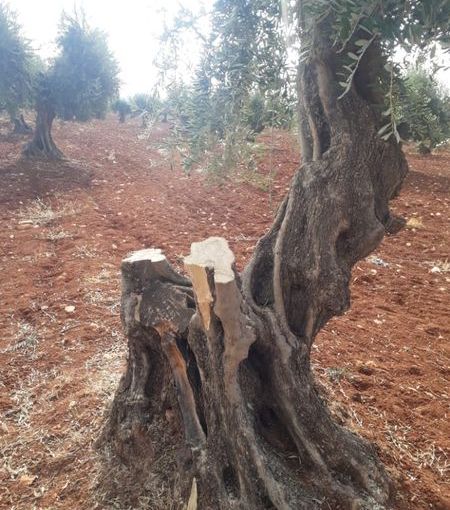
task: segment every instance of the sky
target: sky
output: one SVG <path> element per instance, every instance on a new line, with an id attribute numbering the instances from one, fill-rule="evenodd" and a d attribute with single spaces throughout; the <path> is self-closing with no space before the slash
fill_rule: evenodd
<path id="1" fill-rule="evenodd" d="M 44 58 L 52 56 L 55 51 L 54 42 L 62 11 L 72 12 L 75 5 L 83 9 L 91 26 L 99 28 L 108 34 L 110 47 L 118 60 L 121 70 L 121 95 L 126 97 L 139 92 L 150 92 L 157 82 L 159 70 L 152 64 L 159 51 L 158 36 L 162 33 L 165 19 L 170 20 L 182 5 L 196 13 L 203 5 L 206 9 L 213 4 L 213 0 L 38 0 L 9 0 L 9 4 L 16 12 L 24 33 L 32 42 L 33 46 Z M 186 35 L 183 54 L 180 60 L 181 73 L 185 76 L 193 68 L 200 51 L 200 42 L 192 36 Z M 450 81 L 450 69 L 440 71 L 437 77 L 448 90 Z M 448 55 L 445 64 L 450 65 Z"/>
<path id="2" fill-rule="evenodd" d="M 108 34 L 109 45 L 118 61 L 121 69 L 121 95 L 126 96 L 141 92 L 150 92 L 157 80 L 158 70 L 151 64 L 158 53 L 158 37 L 163 29 L 165 16 L 168 20 L 177 10 L 180 4 L 194 10 L 199 9 L 199 0 L 127 0 L 8 0 L 9 5 L 17 14 L 25 36 L 31 40 L 34 48 L 44 57 L 51 57 L 55 50 L 54 43 L 62 11 L 72 12 L 75 5 L 84 9 L 89 23 L 92 27 L 99 28 Z M 193 57 L 192 51 L 183 58 L 188 59 Z"/>

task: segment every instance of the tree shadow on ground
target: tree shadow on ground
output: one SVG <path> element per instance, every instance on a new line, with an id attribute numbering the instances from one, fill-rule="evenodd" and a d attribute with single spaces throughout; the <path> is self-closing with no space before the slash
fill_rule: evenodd
<path id="1" fill-rule="evenodd" d="M 42 197 L 51 194 L 89 187 L 92 179 L 93 173 L 85 164 L 72 160 L 49 161 L 36 159 L 28 160 L 21 158 L 0 169 L 0 204 L 9 206 L 10 210 L 20 207 L 20 201 Z"/>

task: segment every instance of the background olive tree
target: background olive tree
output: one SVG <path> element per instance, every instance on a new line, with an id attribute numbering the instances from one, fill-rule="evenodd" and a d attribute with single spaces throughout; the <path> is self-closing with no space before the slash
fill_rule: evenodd
<path id="1" fill-rule="evenodd" d="M 126 121 L 126 117 L 132 113 L 132 107 L 129 101 L 123 98 L 119 98 L 112 103 L 112 110 L 119 115 L 119 122 L 123 123 Z"/>
<path id="2" fill-rule="evenodd" d="M 32 103 L 33 91 L 33 84 L 39 64 L 38 58 L 34 55 L 29 42 L 23 35 L 14 13 L 5 2 L 0 2 L 0 111 L 5 111 L 14 125 L 14 133 L 26 133 L 31 130 L 26 124 L 20 112 L 23 108 L 29 107 Z"/>
<path id="3" fill-rule="evenodd" d="M 39 75 L 35 88 L 35 97 L 37 117 L 34 137 L 24 150 L 25 156 L 57 159 L 63 156 L 60 150 L 56 147 L 51 134 L 52 125 L 56 115 L 65 120 L 87 121 L 92 118 L 103 118 L 108 110 L 110 101 L 117 95 L 119 86 L 117 63 L 108 47 L 106 35 L 102 32 L 89 26 L 83 14 L 76 13 L 72 15 L 63 14 L 61 21 L 57 40 L 58 54 Z"/>
<path id="4" fill-rule="evenodd" d="M 405 130 L 402 134 L 403 138 L 417 143 L 419 151 L 425 154 L 429 153 L 440 144 L 450 139 L 450 101 L 449 90 L 437 82 L 432 72 L 420 64 L 408 67 L 401 80 L 399 86 L 397 114 L 399 123 L 403 123 Z"/>

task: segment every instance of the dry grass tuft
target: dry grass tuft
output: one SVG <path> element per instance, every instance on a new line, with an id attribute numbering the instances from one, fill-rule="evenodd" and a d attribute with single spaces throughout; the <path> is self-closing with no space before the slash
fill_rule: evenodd
<path id="1" fill-rule="evenodd" d="M 74 485 L 81 483 L 95 492 L 84 497 L 97 501 L 99 497 L 91 483 L 96 477 L 97 456 L 92 447 L 92 440 L 99 436 L 104 417 L 105 408 L 109 405 L 121 374 L 126 350 L 126 342 L 121 334 L 112 329 L 109 340 L 110 348 L 100 352 L 75 371 L 66 372 L 55 368 L 45 372 L 32 369 L 26 378 L 10 392 L 8 409 L 3 415 L 4 421 L 0 421 L 0 456 L 2 460 L 2 479 L 16 487 L 20 487 L 21 493 L 6 493 L 3 502 L 7 508 L 41 508 L 40 504 L 32 505 L 31 500 L 36 502 L 50 491 L 57 490 L 59 498 L 64 499 Z M 106 506 L 95 503 L 82 508 L 131 508 L 127 504 Z M 57 479 L 58 486 L 48 485 L 48 477 L 39 475 L 43 471 Z M 42 426 L 37 426 L 42 416 L 47 416 L 47 422 Z M 73 470 L 74 462 L 83 469 Z"/>
<path id="2" fill-rule="evenodd" d="M 84 297 L 84 301 L 89 304 L 100 306 L 105 306 L 109 307 L 116 304 L 116 298 L 109 293 L 99 290 L 90 290 L 86 292 Z"/>
<path id="3" fill-rule="evenodd" d="M 31 323 L 22 320 L 17 322 L 17 330 L 16 334 L 14 338 L 15 342 L 1 352 L 5 352 L 22 351 L 29 354 L 34 355 L 39 341 L 39 334 L 37 330 Z"/>
<path id="4" fill-rule="evenodd" d="M 120 273 L 116 272 L 112 272 L 107 269 L 103 268 L 98 274 L 85 277 L 84 280 L 85 283 L 91 285 L 97 285 L 106 283 L 112 279 L 119 281 L 118 276 Z"/>
<path id="5" fill-rule="evenodd" d="M 69 233 L 61 229 L 50 229 L 44 237 L 46 239 L 50 241 L 56 241 L 74 237 Z"/>
<path id="6" fill-rule="evenodd" d="M 76 246 L 74 254 L 76 258 L 82 258 L 80 259 L 89 258 L 95 258 L 98 254 L 98 252 L 93 248 L 86 245 L 79 245 L 81 246 Z"/>
<path id="7" fill-rule="evenodd" d="M 52 207 L 39 199 L 30 202 L 28 206 L 19 210 L 18 215 L 19 223 L 24 224 L 31 224 L 35 226 L 44 226 L 64 216 L 74 215 L 79 212 L 79 208 L 74 204 L 70 202 L 66 202 L 57 210 L 52 209 Z"/>
<path id="8" fill-rule="evenodd" d="M 340 380 L 349 376 L 348 370 L 344 367 L 330 367 L 326 369 L 326 373 L 331 382 L 339 382 Z"/>
<path id="9" fill-rule="evenodd" d="M 109 349 L 99 352 L 88 360 L 85 365 L 87 373 L 95 373 L 95 377 L 88 379 L 90 388 L 95 395 L 102 395 L 102 402 L 104 395 L 111 399 L 114 392 L 117 387 L 120 373 L 123 367 L 123 363 L 127 350 L 127 344 L 121 332 L 112 329 L 111 334 L 112 343 Z"/>
<path id="10" fill-rule="evenodd" d="M 22 426 L 29 427 L 30 425 L 30 414 L 32 411 L 34 403 L 32 390 L 28 387 L 21 384 L 20 386 L 11 393 L 11 400 L 14 402 L 15 406 L 9 413 L 8 416 L 14 420 L 19 426 L 24 427 Z"/>
<path id="11" fill-rule="evenodd" d="M 433 263 L 432 264 L 433 268 L 432 266 L 431 272 L 444 273 L 449 273 L 450 271 L 450 263 L 448 259 L 445 260 L 439 260 Z"/>
<path id="12" fill-rule="evenodd" d="M 393 454 L 397 461 L 408 459 L 414 463 L 419 469 L 428 468 L 435 472 L 441 479 L 446 479 L 450 470 L 450 462 L 447 454 L 442 448 L 438 447 L 433 443 L 429 444 L 423 449 L 418 448 L 407 438 L 412 428 L 409 426 L 393 425 L 385 422 L 385 431 L 386 437 L 393 447 Z"/>
<path id="13" fill-rule="evenodd" d="M 86 276 L 83 280 L 85 291 L 84 300 L 86 303 L 105 307 L 109 309 L 112 314 L 117 312 L 119 285 L 119 273 L 103 268 L 98 274 Z M 111 287 L 110 283 L 114 283 L 114 288 Z"/>
<path id="14" fill-rule="evenodd" d="M 154 454 L 150 471 L 130 468 L 117 460 L 108 448 L 104 448 L 98 455 L 97 473 L 91 487 L 94 508 L 112 508 L 120 510 L 127 510 L 131 507 L 135 510 L 173 510 L 184 507 L 182 502 L 175 499 L 172 489 L 174 479 L 177 475 L 176 449 L 173 445 L 173 438 L 164 418 L 153 420 L 148 429 L 149 439 L 156 438 L 152 443 Z"/>

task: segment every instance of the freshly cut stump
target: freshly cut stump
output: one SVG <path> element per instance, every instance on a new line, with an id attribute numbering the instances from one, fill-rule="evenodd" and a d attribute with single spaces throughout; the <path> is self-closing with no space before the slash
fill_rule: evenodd
<path id="1" fill-rule="evenodd" d="M 175 271 L 160 250 L 140 250 L 122 262 L 122 318 L 129 344 L 129 357 L 127 370 L 121 381 L 101 442 L 109 444 L 120 459 L 141 474 L 145 469 L 150 476 L 153 461 L 152 422 L 175 408 L 176 419 L 184 438 L 174 437 L 174 443 L 179 442 L 178 473 L 170 473 L 174 500 L 187 503 L 194 489 L 198 509 L 322 509 L 325 501 L 332 508 L 382 508 L 389 495 L 388 479 L 371 446 L 334 422 L 316 391 L 309 369 L 309 351 L 295 345 L 293 336 L 288 337 L 272 313 L 266 315 L 246 297 L 234 265 L 234 256 L 224 239 L 215 237 L 192 244 L 191 253 L 184 261 L 190 281 Z"/>

